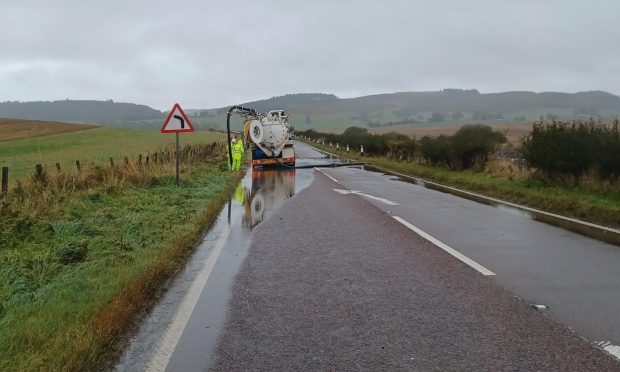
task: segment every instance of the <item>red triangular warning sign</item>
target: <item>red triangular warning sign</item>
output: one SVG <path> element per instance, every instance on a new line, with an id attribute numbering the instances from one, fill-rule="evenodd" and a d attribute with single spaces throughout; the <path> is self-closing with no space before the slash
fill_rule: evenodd
<path id="1" fill-rule="evenodd" d="M 168 115 L 160 131 L 162 133 L 194 132 L 194 129 L 190 121 L 178 103 L 175 103 L 172 109 Z"/>

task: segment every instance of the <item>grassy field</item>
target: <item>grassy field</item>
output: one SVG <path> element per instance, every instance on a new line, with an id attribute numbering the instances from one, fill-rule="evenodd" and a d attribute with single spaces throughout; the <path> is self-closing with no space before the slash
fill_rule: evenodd
<path id="1" fill-rule="evenodd" d="M 159 285 L 176 270 L 196 245 L 206 228 L 210 226 L 241 176 L 239 172 L 228 172 L 219 155 L 210 162 L 184 166 L 183 187 L 175 188 L 172 166 L 140 168 L 123 180 L 117 180 L 107 174 L 98 174 L 95 167 L 92 175 L 70 176 L 58 175 L 46 180 L 47 184 L 26 181 L 22 187 L 13 190 L 0 201 L 0 340 L 0 370 L 96 370 L 113 352 L 123 334 L 134 321 L 136 313 L 150 302 Z M 98 182 L 83 183 L 83 178 L 89 178 Z M 82 151 L 91 151 L 87 145 Z M 145 146 L 152 144 L 138 141 Z"/>
<path id="2" fill-rule="evenodd" d="M 182 163 L 182 188 L 174 187 L 174 161 L 161 161 L 145 166 L 136 166 L 134 157 L 174 144 L 175 136 L 148 131 L 97 127 L 87 130 L 50 134 L 41 126 L 28 132 L 31 137 L 0 142 L 1 165 L 9 166 L 11 181 L 21 177 L 22 183 L 11 182 L 8 194 L 0 195 L 0 370 L 95 370 L 113 353 L 121 337 L 135 319 L 135 314 L 151 301 L 160 284 L 180 267 L 206 229 L 210 226 L 241 176 L 238 172 L 229 172 L 223 160 L 222 147 L 213 147 L 211 152 L 200 155 L 196 153 Z M 181 135 L 181 145 L 211 142 L 225 138 L 222 134 L 199 132 Z M 33 172 L 35 163 L 41 163 L 54 170 L 40 179 L 22 177 Z M 114 169 L 109 166 L 109 157 L 118 158 L 132 156 L 132 164 L 126 165 L 119 161 Z M 80 175 L 75 170 L 74 161 L 79 159 L 84 166 Z M 59 174 L 55 171 L 55 162 L 61 163 L 65 171 Z"/>
<path id="3" fill-rule="evenodd" d="M 8 119 L 0 118 L 0 142 L 55 134 L 66 133 L 90 129 L 96 128 L 95 126 L 78 124 L 53 122 L 32 120 Z"/>
<path id="4" fill-rule="evenodd" d="M 518 177 L 511 179 L 502 174 L 487 171 L 483 172 L 467 171 L 450 171 L 444 168 L 393 160 L 382 157 L 362 157 L 357 153 L 350 153 L 314 143 L 310 144 L 336 154 L 353 159 L 368 161 L 377 166 L 441 183 L 539 209 L 611 227 L 620 228 L 620 188 L 616 186 L 607 187 L 600 190 L 583 187 L 565 187 L 546 183 L 528 178 Z"/>
<path id="5" fill-rule="evenodd" d="M 62 167 L 74 167 L 75 161 L 79 160 L 82 164 L 89 162 L 107 162 L 111 156 L 119 160 L 126 155 L 133 159 L 139 155 L 175 144 L 175 134 L 162 134 L 157 131 L 97 127 L 93 129 L 77 131 L 67 133 L 53 134 L 31 138 L 0 142 L 0 166 L 8 166 L 10 170 L 10 178 L 15 179 L 32 173 L 36 164 L 42 164 L 49 169 L 53 169 L 58 161 Z M 205 143 L 225 138 L 223 134 L 208 132 L 196 132 L 192 133 L 182 133 L 180 137 L 181 144 Z"/>

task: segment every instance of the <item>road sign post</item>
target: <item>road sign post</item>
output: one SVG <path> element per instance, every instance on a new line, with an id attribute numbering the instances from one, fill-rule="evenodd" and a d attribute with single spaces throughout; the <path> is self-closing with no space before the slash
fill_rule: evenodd
<path id="1" fill-rule="evenodd" d="M 176 185 L 179 186 L 180 182 L 180 170 L 179 172 L 180 164 L 180 132 L 193 132 L 194 129 L 190 121 L 178 103 L 175 103 L 172 109 L 168 115 L 160 131 L 162 133 L 176 133 Z"/>
<path id="2" fill-rule="evenodd" d="M 177 131 L 176 136 L 176 185 L 178 188 L 179 184 L 179 178 L 180 156 L 179 134 Z"/>

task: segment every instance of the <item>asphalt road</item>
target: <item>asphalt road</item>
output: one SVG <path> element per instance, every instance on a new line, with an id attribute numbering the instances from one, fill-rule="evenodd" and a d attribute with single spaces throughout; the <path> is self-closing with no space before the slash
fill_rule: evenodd
<path id="1" fill-rule="evenodd" d="M 620 247 L 604 243 L 533 220 L 525 214 L 513 209 L 485 205 L 398 180 L 394 177 L 358 169 L 326 169 L 324 172 L 340 182 L 343 189 L 354 190 L 393 201 L 399 205 L 389 205 L 370 198 L 365 199 L 380 209 L 400 217 L 495 273 L 494 280 L 532 304 L 543 304 L 549 307 L 546 312 L 590 340 L 606 345 L 620 357 L 620 342 L 620 251 Z"/>
<path id="2" fill-rule="evenodd" d="M 135 328 L 132 336 L 126 343 L 125 351 L 113 368 L 118 371 L 187 371 L 200 370 L 211 363 L 217 337 L 226 319 L 227 304 L 230 300 L 232 283 L 247 253 L 253 235 L 252 230 L 264 220 L 268 219 L 297 192 L 308 186 L 314 178 L 315 171 L 311 168 L 301 170 L 249 171 L 226 206 L 221 212 L 215 225 L 206 235 L 182 272 L 170 283 L 155 305 Z M 341 161 L 326 156 L 301 144 L 297 152 L 299 165 L 319 165 Z"/>
<path id="3" fill-rule="evenodd" d="M 243 182 L 245 192 L 237 193 L 184 271 L 138 329 L 116 369 L 134 371 L 271 370 L 620 370 L 619 361 L 581 337 L 587 331 L 598 332 L 598 319 L 578 334 L 572 333 L 566 313 L 583 320 L 587 311 L 564 309 L 564 301 L 574 308 L 567 293 L 585 288 L 592 297 L 619 284 L 612 270 L 618 250 L 534 221 L 512 211 L 484 206 L 374 173 L 350 168 L 322 169 L 327 176 L 312 170 L 249 173 Z M 598 281 L 596 274 L 583 280 L 572 278 L 562 257 L 576 253 L 583 264 L 611 276 L 605 284 Z M 612 312 L 617 298 L 608 299 L 594 313 L 612 330 L 591 340 L 613 340 L 617 320 Z M 329 161 L 304 144 L 296 145 L 301 164 L 313 164 Z M 527 306 L 530 302 L 552 305 L 542 312 Z M 556 254 L 555 260 L 542 254 L 548 250 Z M 600 250 L 609 256 L 592 258 Z M 581 283 L 581 287 L 570 289 L 571 283 Z M 596 245 L 595 251 L 580 251 L 584 249 Z"/>

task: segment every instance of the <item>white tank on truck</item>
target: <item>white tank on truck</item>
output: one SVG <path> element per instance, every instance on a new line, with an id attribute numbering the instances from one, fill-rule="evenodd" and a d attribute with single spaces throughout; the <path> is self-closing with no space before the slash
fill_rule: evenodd
<path id="1" fill-rule="evenodd" d="M 255 110 L 238 106 L 234 106 L 229 110 L 227 120 L 228 131 L 230 134 L 230 115 L 233 111 L 239 114 L 244 118 L 244 126 L 243 130 L 245 143 L 252 152 L 252 166 L 267 166 L 272 165 L 291 166 L 295 166 L 295 156 L 293 144 L 289 137 L 291 137 L 289 120 L 290 114 L 282 110 L 274 110 L 270 111 L 266 114 L 257 113 Z"/>

